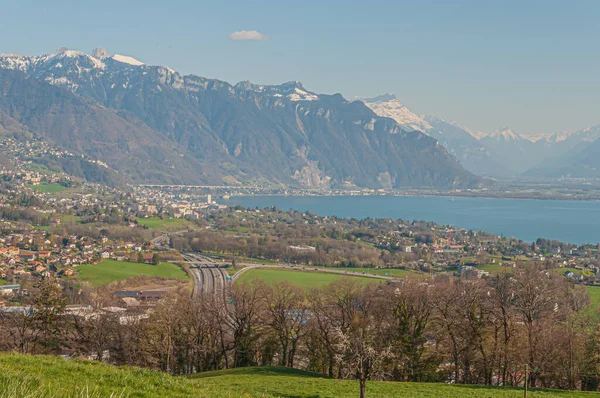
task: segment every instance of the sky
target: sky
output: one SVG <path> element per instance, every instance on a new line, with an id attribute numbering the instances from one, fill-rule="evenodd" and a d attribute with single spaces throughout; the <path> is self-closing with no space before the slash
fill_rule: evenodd
<path id="1" fill-rule="evenodd" d="M 279 1 L 121 0 L 88 1 L 84 0 L 0 0 L 0 53 L 38 54 L 51 53 L 61 46 L 90 53 L 97 46 L 104 46 L 109 52 L 133 56 L 148 64 L 166 65 L 182 73 L 222 79 L 231 83 L 247 80 L 260 84 L 276 84 L 293 80 L 300 80 L 308 90 L 319 93 L 342 93 L 346 98 L 375 96 L 387 92 L 396 94 L 400 101 L 417 113 L 433 114 L 462 124 L 475 131 L 489 132 L 501 126 L 507 126 L 520 133 L 532 134 L 572 131 L 600 123 L 600 1 L 510 0 L 369 1 L 305 0 L 301 2 Z"/>

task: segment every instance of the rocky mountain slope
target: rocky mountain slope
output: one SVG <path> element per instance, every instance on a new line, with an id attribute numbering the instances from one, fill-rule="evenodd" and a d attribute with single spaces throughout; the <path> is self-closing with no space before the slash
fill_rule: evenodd
<path id="1" fill-rule="evenodd" d="M 425 115 L 418 115 L 399 102 L 393 94 L 385 94 L 377 97 L 361 100 L 379 116 L 392 118 L 404 129 L 408 131 L 419 131 L 423 132 L 439 141 L 451 154 L 455 156 L 466 169 L 479 175 L 496 177 L 516 174 L 494 159 L 489 149 L 481 143 L 464 128 L 435 116 Z"/>
<path id="2" fill-rule="evenodd" d="M 243 82 L 233 85 L 222 81 L 191 75 L 184 76 L 166 67 L 147 65 L 131 57 L 119 55 L 109 56 L 105 50 L 94 51 L 95 57 L 76 51 L 63 50 L 54 54 L 40 56 L 0 55 L 1 80 L 0 109 L 13 120 L 61 145 L 98 158 L 135 181 L 220 184 L 263 183 L 315 187 L 354 186 L 378 188 L 423 187 L 475 187 L 482 183 L 481 179 L 468 172 L 435 140 L 422 133 L 407 131 L 391 119 L 378 116 L 361 102 L 349 102 L 339 95 L 320 95 L 308 91 L 297 81 L 275 86 L 261 86 Z"/>

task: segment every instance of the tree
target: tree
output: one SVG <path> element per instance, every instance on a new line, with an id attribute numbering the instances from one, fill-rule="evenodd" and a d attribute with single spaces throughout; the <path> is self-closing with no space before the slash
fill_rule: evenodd
<path id="1" fill-rule="evenodd" d="M 528 363 L 530 371 L 528 379 L 531 387 L 535 387 L 540 370 L 540 365 L 538 356 L 544 348 L 542 342 L 543 330 L 545 326 L 551 327 L 552 318 L 556 308 L 559 306 L 557 295 L 559 291 L 556 287 L 555 280 L 549 272 L 540 270 L 534 267 L 531 267 L 526 269 L 520 277 L 516 279 L 515 306 L 521 317 L 526 329 L 526 339 L 527 343 L 526 352 L 526 360 Z"/>
<path id="2" fill-rule="evenodd" d="M 593 329 L 586 340 L 585 349 L 580 366 L 580 371 L 582 383 L 581 389 L 587 391 L 597 391 L 600 384 L 600 329 L 597 325 L 594 330 Z"/>
<path id="3" fill-rule="evenodd" d="M 269 286 L 263 283 L 259 288 L 263 293 L 264 298 L 267 310 L 267 323 L 273 330 L 278 340 L 280 351 L 280 365 L 285 366 L 294 367 L 294 360 L 300 340 L 306 333 L 306 325 L 308 311 L 303 290 L 287 281 L 283 281 L 275 284 L 274 286 Z"/>
<path id="4" fill-rule="evenodd" d="M 427 364 L 422 358 L 427 340 L 425 335 L 433 309 L 431 299 L 430 287 L 414 281 L 405 281 L 398 287 L 392 286 L 386 289 L 385 294 L 389 299 L 389 310 L 385 314 L 390 317 L 388 330 L 389 338 L 393 343 L 393 347 L 396 355 L 395 360 L 399 379 L 403 381 L 418 381 L 426 379 L 425 375 Z"/>
<path id="5" fill-rule="evenodd" d="M 390 343 L 382 331 L 385 323 L 383 315 L 381 311 L 383 307 L 376 287 L 369 287 L 355 297 L 356 310 L 347 328 L 337 328 L 335 332 L 338 336 L 336 346 L 338 363 L 343 363 L 350 375 L 359 381 L 360 391 L 360 398 L 366 398 L 366 381 L 372 378 L 381 371 L 386 360 L 391 357 L 391 347 Z"/>
<path id="6" fill-rule="evenodd" d="M 66 299 L 62 294 L 62 290 L 55 279 L 50 277 L 44 277 L 40 282 L 37 291 L 33 294 L 29 314 L 24 316 L 31 316 L 31 329 L 34 346 L 35 351 L 42 353 L 54 353 L 59 352 L 61 345 L 64 341 L 66 328 L 64 315 L 66 304 Z"/>
<path id="7" fill-rule="evenodd" d="M 355 302 L 356 298 L 360 291 L 361 287 L 357 281 L 347 278 L 335 281 L 325 289 L 316 289 L 312 291 L 309 296 L 309 304 L 313 315 L 310 320 L 310 326 L 314 335 L 319 339 L 318 343 L 322 347 L 326 357 L 324 360 L 327 364 L 327 372 L 330 377 L 334 377 L 336 362 L 336 358 L 338 343 L 341 333 L 345 333 L 349 328 L 354 316 L 356 309 Z M 342 378 L 342 373 L 339 368 L 341 364 L 338 361 L 338 376 Z"/>
<path id="8" fill-rule="evenodd" d="M 239 367 L 250 366 L 259 362 L 257 358 L 258 349 L 255 344 L 260 336 L 259 331 L 259 323 L 261 308 L 261 297 L 258 290 L 252 283 L 236 283 L 232 288 L 230 293 L 231 301 L 231 305 L 227 307 L 228 313 L 227 321 L 233 334 L 234 358 L 234 367 Z"/>

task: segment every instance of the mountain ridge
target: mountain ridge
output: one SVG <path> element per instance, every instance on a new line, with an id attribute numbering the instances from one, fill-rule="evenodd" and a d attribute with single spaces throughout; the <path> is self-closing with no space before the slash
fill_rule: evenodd
<path id="1" fill-rule="evenodd" d="M 440 188 L 482 186 L 483 180 L 466 171 L 438 142 L 421 133 L 404 131 L 394 120 L 379 117 L 363 104 L 355 104 L 338 95 L 315 94 L 307 90 L 298 82 L 290 82 L 279 85 L 255 85 L 249 82 L 241 82 L 235 85 L 194 75 L 182 75 L 167 67 L 121 62 L 109 56 L 100 60 L 81 52 L 66 50 L 56 54 L 40 56 L 0 56 L 0 68 L 19 70 L 27 76 L 49 84 L 112 111 L 131 131 L 122 137 L 145 141 L 153 148 L 161 148 L 161 156 L 174 171 L 134 176 L 141 181 L 168 180 L 208 181 L 218 184 L 264 181 L 273 184 L 312 187 L 354 186 L 370 188 L 392 188 L 415 187 Z M 125 168 L 128 161 L 144 162 L 115 146 L 110 153 L 95 153 L 118 170 Z M 81 144 L 82 137 L 71 135 L 71 145 L 92 153 L 98 150 Z M 193 168 L 193 172 L 176 160 L 180 156 L 186 157 Z M 56 141 L 60 141 L 56 131 L 45 132 Z M 89 125 L 91 120 L 79 120 L 84 125 Z M 108 131 L 108 141 L 116 139 Z M 147 155 L 142 151 L 138 151 L 139 158 Z M 71 101 L 66 95 L 62 100 Z"/>

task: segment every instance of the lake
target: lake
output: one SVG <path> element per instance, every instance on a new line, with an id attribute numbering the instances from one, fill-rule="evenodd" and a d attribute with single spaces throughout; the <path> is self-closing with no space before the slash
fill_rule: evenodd
<path id="1" fill-rule="evenodd" d="M 560 241 L 578 244 L 600 242 L 600 201 L 520 200 L 475 198 L 426 197 L 414 196 L 334 196 L 330 197 L 314 196 L 244 196 L 219 201 L 229 205 L 239 205 L 252 208 L 274 206 L 284 210 L 310 211 L 319 215 L 360 218 L 385 218 L 432 221 L 441 224 L 511 236 L 530 242 L 540 238 L 555 239 Z"/>

